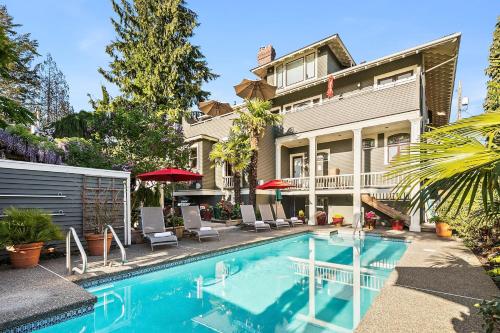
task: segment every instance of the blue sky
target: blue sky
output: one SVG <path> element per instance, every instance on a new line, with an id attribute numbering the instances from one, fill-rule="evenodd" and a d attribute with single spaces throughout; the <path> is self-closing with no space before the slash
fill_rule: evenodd
<path id="1" fill-rule="evenodd" d="M 238 101 L 232 87 L 244 78 L 253 78 L 249 70 L 256 65 L 256 53 L 260 45 L 272 44 L 279 56 L 338 32 L 356 61 L 370 60 L 456 32 L 462 32 L 462 38 L 457 76 L 462 82 L 464 96 L 470 97 L 469 115 L 479 113 L 485 94 L 485 81 L 484 70 L 487 65 L 488 52 L 497 15 L 500 15 L 500 0 L 467 1 L 463 0 L 422 0 L 417 2 L 393 1 L 389 0 L 345 2 L 328 0 L 292 1 L 278 1 L 190 0 L 187 5 L 198 13 L 200 25 L 196 32 L 194 43 L 201 46 L 209 65 L 220 77 L 205 86 L 214 99 L 230 102 Z M 31 33 L 39 42 L 39 52 L 43 55 L 50 52 L 65 75 L 70 86 L 70 98 L 75 110 L 89 109 L 87 93 L 99 97 L 101 84 L 109 85 L 97 71 L 98 66 L 106 66 L 110 60 L 104 50 L 106 45 L 115 35 L 109 19 L 113 13 L 109 0 L 1 0 L 17 23 L 23 24 L 21 31 Z M 111 93 L 117 94 L 117 90 L 111 87 Z M 456 107 L 454 103 L 452 118 Z"/>

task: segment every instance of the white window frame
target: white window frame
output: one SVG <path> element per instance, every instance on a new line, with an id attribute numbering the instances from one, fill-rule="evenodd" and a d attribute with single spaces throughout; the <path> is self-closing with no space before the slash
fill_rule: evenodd
<path id="1" fill-rule="evenodd" d="M 273 113 L 276 111 L 278 111 L 279 114 L 283 113 L 282 112 L 281 107 L 275 107 L 271 109 L 270 112 Z"/>
<path id="2" fill-rule="evenodd" d="M 401 131 L 397 131 L 386 133 L 384 133 L 384 162 L 385 166 L 390 164 L 389 155 L 389 147 L 399 146 L 406 145 L 410 145 L 411 143 L 411 134 L 403 130 Z M 408 143 L 393 145 L 389 146 L 388 142 L 388 138 L 391 136 L 396 135 L 398 134 L 408 134 L 410 137 L 410 141 L 409 139 Z"/>
<path id="3" fill-rule="evenodd" d="M 313 105 L 312 102 L 314 99 L 318 99 L 320 100 L 319 104 L 323 103 L 322 102 L 322 94 L 310 97 L 290 103 L 283 105 L 282 113 L 284 114 L 290 112 L 295 112 L 294 108 L 293 110 L 293 105 L 307 101 L 311 101 L 311 106 Z M 290 111 L 286 111 L 286 109 L 288 106 L 292 106 L 292 108 Z"/>
<path id="4" fill-rule="evenodd" d="M 292 154 L 289 155 L 289 164 L 290 178 L 295 178 L 293 173 L 293 169 L 294 165 L 293 166 L 293 161 L 295 157 L 302 157 L 302 168 L 301 172 L 302 176 L 301 178 L 304 178 L 305 176 L 305 154 L 303 151 L 302 153 L 298 153 Z"/>
<path id="5" fill-rule="evenodd" d="M 417 65 L 413 65 L 407 67 L 396 70 L 378 75 L 374 77 L 374 81 L 373 85 L 375 89 L 381 89 L 408 82 L 415 80 L 416 78 L 418 66 Z M 379 80 L 393 76 L 402 73 L 413 70 L 413 75 L 409 78 L 394 82 L 379 85 L 378 82 Z"/>
<path id="6" fill-rule="evenodd" d="M 318 51 L 317 49 L 304 55 L 296 57 L 286 62 L 282 62 L 274 66 L 274 84 L 278 90 L 285 89 L 297 86 L 299 86 L 305 82 L 309 81 L 313 79 L 317 78 L 318 62 Z M 290 85 L 285 84 L 287 81 L 286 72 L 287 74 L 286 65 L 301 58 L 303 59 L 303 80 Z M 306 78 L 306 57 L 314 53 L 314 75 L 310 78 Z M 281 88 L 277 86 L 277 68 L 282 65 L 283 70 L 282 74 L 283 84 Z"/>
<path id="7" fill-rule="evenodd" d="M 331 153 L 329 148 L 325 149 L 321 149 L 316 151 L 316 155 L 315 166 L 316 174 L 317 176 L 317 171 L 318 155 L 326 153 L 327 155 L 327 160 L 326 160 L 328 165 L 327 174 L 328 176 L 330 158 Z"/>
<path id="8" fill-rule="evenodd" d="M 196 167 L 191 169 L 194 171 L 200 173 L 201 169 L 200 164 L 201 160 L 200 159 L 200 152 L 199 143 L 195 143 L 190 146 L 190 168 L 191 166 L 191 151 L 192 149 L 196 149 Z"/>

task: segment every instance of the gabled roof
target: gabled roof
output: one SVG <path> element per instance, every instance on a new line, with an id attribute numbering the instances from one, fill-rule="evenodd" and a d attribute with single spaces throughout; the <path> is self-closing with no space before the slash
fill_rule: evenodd
<path id="1" fill-rule="evenodd" d="M 326 45 L 330 47 L 331 50 L 343 66 L 348 67 L 352 66 L 356 64 L 349 52 L 340 38 L 338 34 L 335 34 L 318 41 L 317 41 L 299 49 L 279 57 L 276 59 L 266 64 L 258 66 L 250 70 L 255 74 L 260 77 L 264 77 L 268 68 L 288 59 L 291 59 L 299 55 L 310 51 Z"/>

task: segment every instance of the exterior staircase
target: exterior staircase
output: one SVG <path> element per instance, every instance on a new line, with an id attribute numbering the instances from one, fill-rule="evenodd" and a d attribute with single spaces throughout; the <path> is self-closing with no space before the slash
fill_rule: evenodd
<path id="1" fill-rule="evenodd" d="M 398 216 L 401 217 L 407 224 L 410 220 L 409 216 L 386 204 L 381 202 L 372 196 L 368 194 L 362 194 L 361 198 L 363 203 L 364 203 L 379 211 L 388 216 L 394 218 Z"/>

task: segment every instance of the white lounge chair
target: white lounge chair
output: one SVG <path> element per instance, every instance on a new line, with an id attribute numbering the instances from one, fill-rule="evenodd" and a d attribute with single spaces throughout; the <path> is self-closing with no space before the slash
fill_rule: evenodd
<path id="1" fill-rule="evenodd" d="M 217 237 L 220 241 L 220 236 L 218 231 L 209 227 L 202 227 L 202 223 L 201 219 L 199 206 L 182 206 L 181 209 L 184 222 L 184 226 L 187 231 L 191 233 L 195 234 L 200 242 L 202 238 L 212 238 Z"/>
<path id="2" fill-rule="evenodd" d="M 152 252 L 155 246 L 166 245 L 174 245 L 178 246 L 178 240 L 176 236 L 170 231 L 166 231 L 164 221 L 163 211 L 161 207 L 141 207 L 141 221 L 143 234 L 146 239 L 150 242 Z"/>
<path id="3" fill-rule="evenodd" d="M 241 205 L 240 208 L 242 216 L 242 221 L 243 226 L 246 226 L 254 228 L 257 233 L 260 230 L 269 230 L 270 232 L 271 228 L 270 225 L 261 221 L 257 221 L 255 216 L 254 207 L 251 205 Z"/>
<path id="4" fill-rule="evenodd" d="M 277 202 L 276 205 L 276 220 L 278 221 L 280 220 L 288 222 L 292 227 L 299 224 L 304 224 L 304 222 L 300 219 L 297 217 L 291 217 L 289 220 L 286 215 L 283 207 L 281 202 Z"/>
<path id="5" fill-rule="evenodd" d="M 278 229 L 281 227 L 290 227 L 289 223 L 283 220 L 275 220 L 273 214 L 272 210 L 269 204 L 259 204 L 259 210 L 263 221 Z"/>

